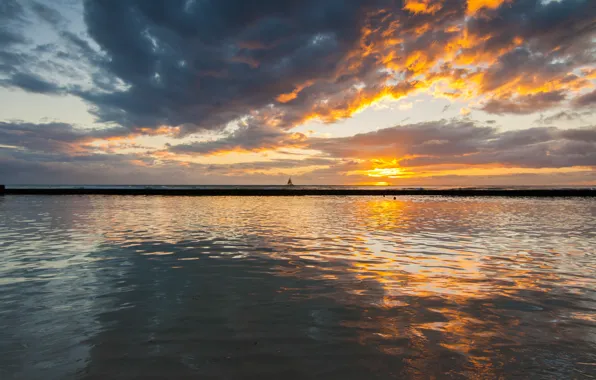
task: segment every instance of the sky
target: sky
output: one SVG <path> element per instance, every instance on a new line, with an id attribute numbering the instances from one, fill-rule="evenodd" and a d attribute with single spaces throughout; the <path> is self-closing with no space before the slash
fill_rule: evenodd
<path id="1" fill-rule="evenodd" d="M 596 2 L 590 0 L 89 0 L 1 0 L 0 5 L 0 184 L 284 184 L 290 175 L 296 184 L 435 186 L 596 186 Z"/>

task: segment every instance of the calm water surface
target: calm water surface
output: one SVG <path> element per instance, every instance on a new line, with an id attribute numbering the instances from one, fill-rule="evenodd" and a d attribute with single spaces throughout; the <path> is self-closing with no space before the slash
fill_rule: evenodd
<path id="1" fill-rule="evenodd" d="M 70 196 L 0 196 L 0 379 L 234 378 L 274 379 L 471 378 L 587 379 L 596 377 L 596 199 L 542 199 L 405 197 L 396 199 L 372 197 L 178 197 Z"/>

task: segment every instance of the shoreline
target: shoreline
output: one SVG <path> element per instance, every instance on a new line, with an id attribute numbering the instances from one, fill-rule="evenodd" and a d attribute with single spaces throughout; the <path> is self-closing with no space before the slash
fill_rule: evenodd
<path id="1" fill-rule="evenodd" d="M 0 195 L 123 195 L 136 196 L 150 196 L 154 195 L 165 196 L 413 196 L 460 196 L 464 197 L 477 196 L 535 197 L 596 197 L 596 189 L 310 189 L 288 188 L 212 188 L 192 189 L 122 188 L 6 188 L 0 187 Z"/>

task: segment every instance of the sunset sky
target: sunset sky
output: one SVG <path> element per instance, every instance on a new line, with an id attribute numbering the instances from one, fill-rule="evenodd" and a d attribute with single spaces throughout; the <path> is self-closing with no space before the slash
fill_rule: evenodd
<path id="1" fill-rule="evenodd" d="M 295 184 L 321 184 L 421 186 L 548 185 L 563 186 L 596 185 L 596 2 L 592 0 L 186 0 L 0 0 L 0 184 L 283 184 L 291 175 Z"/>

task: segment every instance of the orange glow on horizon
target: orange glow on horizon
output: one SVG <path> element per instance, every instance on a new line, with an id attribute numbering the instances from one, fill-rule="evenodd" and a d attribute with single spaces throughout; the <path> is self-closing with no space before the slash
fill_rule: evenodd
<path id="1" fill-rule="evenodd" d="M 404 177 L 406 172 L 403 169 L 399 168 L 375 168 L 367 171 L 367 175 L 370 177 L 381 177 L 396 178 L 400 178 Z"/>

